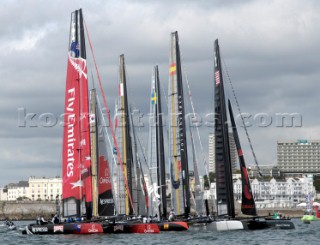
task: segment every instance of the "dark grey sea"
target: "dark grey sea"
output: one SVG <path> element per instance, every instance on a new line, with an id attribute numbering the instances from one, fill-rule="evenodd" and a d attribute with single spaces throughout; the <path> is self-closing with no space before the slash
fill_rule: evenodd
<path id="1" fill-rule="evenodd" d="M 272 229 L 256 231 L 211 232 L 203 228 L 197 228 L 191 227 L 187 232 L 163 232 L 159 234 L 115 234 L 71 235 L 22 235 L 21 230 L 24 226 L 31 222 L 25 221 L 16 221 L 15 223 L 19 228 L 15 231 L 7 231 L 6 226 L 0 225 L 0 244 L 5 245 L 39 244 L 43 245 L 52 244 L 68 244 L 66 245 L 81 244 L 83 245 L 88 244 L 121 244 L 130 245 L 141 244 L 145 245 L 154 244 L 194 245 L 216 244 L 231 245 L 280 245 L 291 244 L 298 245 L 302 244 L 313 245 L 320 245 L 320 221 L 311 222 L 311 224 L 304 224 L 300 219 L 293 219 L 296 228 L 292 230 L 272 230 Z"/>

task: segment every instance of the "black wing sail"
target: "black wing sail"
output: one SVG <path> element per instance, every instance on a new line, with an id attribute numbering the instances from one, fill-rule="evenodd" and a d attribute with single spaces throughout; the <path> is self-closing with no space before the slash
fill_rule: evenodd
<path id="1" fill-rule="evenodd" d="M 165 162 L 164 149 L 163 126 L 162 115 L 161 100 L 161 96 L 160 83 L 158 66 L 155 66 L 154 70 L 155 76 L 155 89 L 157 98 L 156 105 L 156 123 L 157 131 L 156 129 L 157 147 L 157 164 L 158 186 L 160 187 L 158 191 L 161 198 L 161 204 L 159 208 L 163 210 L 159 210 L 161 215 L 163 219 L 166 219 L 167 213 L 166 190 L 166 181 Z"/>
<path id="2" fill-rule="evenodd" d="M 237 150 L 237 153 L 239 158 L 240 166 L 242 181 L 242 199 L 241 210 L 243 214 L 256 216 L 257 215 L 256 211 L 255 202 L 252 193 L 252 191 L 247 170 L 243 154 L 241 147 L 237 129 L 236 126 L 232 110 L 232 106 L 231 105 L 230 100 L 228 100 L 228 105 L 229 109 L 230 117 L 233 133 L 234 138 Z"/>
<path id="3" fill-rule="evenodd" d="M 235 213 L 233 191 L 233 185 L 230 153 L 228 128 L 225 98 L 224 91 L 222 72 L 220 55 L 220 51 L 218 41 L 216 39 L 215 44 L 214 76 L 215 84 L 215 152 L 216 183 L 217 211 L 218 215 L 227 215 L 233 218 L 235 217 Z"/>

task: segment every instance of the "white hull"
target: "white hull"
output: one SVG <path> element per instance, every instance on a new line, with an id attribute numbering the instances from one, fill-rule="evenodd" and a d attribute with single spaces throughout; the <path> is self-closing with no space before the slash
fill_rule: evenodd
<path id="1" fill-rule="evenodd" d="M 207 224 L 207 230 L 214 231 L 224 231 L 239 230 L 243 230 L 244 228 L 243 224 L 241 221 L 235 220 L 221 220 L 219 221 L 214 221 L 211 223 Z"/>

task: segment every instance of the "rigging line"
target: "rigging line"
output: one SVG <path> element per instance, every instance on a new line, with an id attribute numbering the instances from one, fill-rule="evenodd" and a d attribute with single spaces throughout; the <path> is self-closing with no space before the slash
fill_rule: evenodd
<path id="1" fill-rule="evenodd" d="M 96 96 L 97 100 L 96 99 L 98 106 L 99 110 L 101 118 L 102 118 L 102 123 L 103 127 L 105 133 L 104 136 L 105 138 L 107 134 L 107 138 L 112 152 L 113 150 L 113 148 L 110 137 L 108 130 L 106 130 L 106 126 L 107 126 L 101 107 L 100 101 L 98 97 L 99 96 Z M 114 188 L 113 189 L 114 184 L 112 182 L 111 184 L 112 188 L 111 189 L 113 197 L 115 197 Z M 116 160 L 114 155 L 111 151 L 112 158 L 113 158 L 115 166 L 116 166 Z M 112 165 L 111 169 L 112 175 L 113 177 L 114 171 L 114 166 Z M 97 130 L 99 130 L 98 128 Z"/>
<path id="2" fill-rule="evenodd" d="M 121 166 L 121 169 L 123 173 L 126 187 L 131 206 L 134 213 L 135 213 L 135 211 L 131 195 L 129 188 L 127 177 L 124 173 L 124 168 L 122 160 L 120 154 L 119 148 L 115 135 L 111 118 L 110 112 L 106 99 L 104 91 L 102 85 L 100 74 L 98 70 L 98 69 L 91 42 L 87 27 L 85 20 L 83 19 L 84 24 L 86 33 L 87 35 L 89 44 L 93 59 L 98 79 L 100 91 L 102 95 L 103 99 L 104 106 L 106 109 L 106 111 L 110 127 L 114 145 L 115 145 L 117 153 L 118 160 Z"/>
<path id="3" fill-rule="evenodd" d="M 142 150 L 142 152 L 143 158 L 147 165 L 147 167 L 149 167 L 148 164 L 147 159 L 145 155 L 146 155 L 146 152 L 143 141 L 144 140 L 140 140 L 140 138 L 138 134 L 136 135 L 138 142 L 138 143 L 140 147 Z M 138 129 L 140 133 L 140 126 Z M 142 143 L 140 142 L 142 141 Z"/>
<path id="4" fill-rule="evenodd" d="M 142 150 L 142 155 L 146 165 L 147 169 L 147 173 L 150 178 L 150 183 L 152 184 L 154 183 L 152 178 L 152 174 L 150 173 L 150 169 L 147 158 L 146 157 L 146 151 L 144 146 L 143 139 L 140 140 L 140 138 L 138 134 L 136 134 L 137 142 L 138 140 L 138 145 Z M 141 131 L 140 127 L 138 128 L 139 132 Z"/>
<path id="5" fill-rule="evenodd" d="M 108 130 L 107 131 L 105 127 L 107 126 L 107 125 L 103 114 L 101 108 L 101 104 L 99 99 L 97 96 L 97 103 L 100 109 L 100 111 L 99 109 L 102 118 L 103 124 L 104 125 L 106 126 L 102 128 L 104 128 L 104 132 L 106 133 L 110 148 L 110 149 L 114 149 L 113 148 L 110 137 Z M 114 161 L 115 166 L 117 166 L 117 163 L 114 155 L 113 152 L 111 154 Z M 113 172 L 113 167 L 112 170 Z"/>
<path id="6" fill-rule="evenodd" d="M 188 78 L 186 68 L 183 64 L 185 62 L 181 62 L 182 64 L 183 71 L 185 78 L 188 90 L 188 95 L 194 118 L 196 118 L 195 110 L 193 102 L 192 95 Z M 200 128 L 196 127 L 198 139 L 199 139 L 201 153 L 203 157 L 204 165 L 206 173 L 209 179 L 209 175 L 208 168 L 207 160 L 205 155 L 203 146 L 202 141 L 200 135 L 199 129 Z M 184 60 L 183 54 L 182 53 L 180 49 L 180 53 L 182 61 Z M 211 184 L 209 180 L 209 185 Z"/>
<path id="7" fill-rule="evenodd" d="M 150 178 L 149 187 L 152 187 L 152 189 L 150 193 L 148 187 L 147 189 L 147 195 L 150 196 L 152 195 L 153 196 L 156 198 L 156 192 L 157 192 L 153 187 L 155 182 L 154 182 L 148 161 L 146 157 L 146 151 L 144 146 L 143 139 L 140 140 L 139 134 L 138 133 L 135 135 L 138 143 L 138 146 L 140 146 L 144 162 L 145 162 L 146 168 L 146 175 Z M 152 200 L 150 202 L 152 208 L 153 204 L 153 201 Z M 139 133 L 141 133 L 141 130 L 139 126 L 138 131 L 139 129 Z M 141 163 L 140 161 L 141 169 L 142 167 Z M 152 209 L 152 214 L 154 213 Z M 144 176 L 143 177 L 144 179 Z"/>
<path id="8" fill-rule="evenodd" d="M 91 84 L 92 82 L 92 88 L 95 89 L 95 82 L 92 70 L 91 68 L 90 71 L 91 75 L 92 79 L 91 77 L 92 81 Z"/>
<path id="9" fill-rule="evenodd" d="M 253 157 L 256 165 L 257 166 L 260 177 L 262 177 L 262 175 L 257 159 L 256 154 L 255 154 L 251 140 L 246 126 L 244 120 L 240 107 L 235 91 L 234 87 L 231 80 L 228 70 L 228 68 L 226 64 L 224 59 L 222 57 L 222 59 L 225 69 L 226 74 L 232 91 L 233 96 L 235 100 L 238 111 L 240 115 L 243 126 L 245 130 L 246 135 L 248 140 Z"/>

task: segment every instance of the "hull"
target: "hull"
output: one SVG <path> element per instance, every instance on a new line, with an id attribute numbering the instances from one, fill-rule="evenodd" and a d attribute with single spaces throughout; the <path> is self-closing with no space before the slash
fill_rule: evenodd
<path id="1" fill-rule="evenodd" d="M 300 219 L 303 221 L 320 221 L 319 217 L 318 219 L 315 215 L 305 215 Z"/>
<path id="2" fill-rule="evenodd" d="M 225 231 L 240 230 L 244 230 L 245 227 L 244 226 L 242 222 L 238 220 L 221 220 L 219 221 L 214 221 L 208 224 L 207 223 L 206 229 L 210 231 Z"/>
<path id="3" fill-rule="evenodd" d="M 122 222 L 124 223 L 119 223 L 121 222 L 113 224 L 108 224 L 104 229 L 104 233 L 130 233 L 149 234 L 156 234 L 160 232 L 158 225 L 155 223 L 131 223 L 133 224 Z"/>
<path id="4" fill-rule="evenodd" d="M 179 221 L 174 221 L 172 222 L 161 222 L 157 223 L 158 227 L 159 227 L 160 231 L 184 231 L 189 229 L 188 223 L 187 222 Z"/>
<path id="5" fill-rule="evenodd" d="M 15 225 L 6 226 L 8 227 L 8 230 L 16 230 L 16 226 Z"/>
<path id="6" fill-rule="evenodd" d="M 111 223 L 113 224 L 102 222 L 83 223 L 77 222 L 72 223 L 48 224 L 43 225 L 39 225 L 33 224 L 26 226 L 26 229 L 21 233 L 24 234 L 34 235 L 63 234 L 87 234 L 110 233 L 132 233 L 149 234 L 154 233 L 156 234 L 160 232 L 159 228 L 157 224 L 150 224 L 136 223 L 132 224 L 128 223 Z"/>
<path id="7" fill-rule="evenodd" d="M 295 229 L 295 227 L 292 221 L 288 219 L 254 219 L 250 220 L 245 220 L 241 222 L 243 222 L 245 227 L 250 230 L 254 230 L 269 229 L 269 228 L 274 229 Z"/>
<path id="8" fill-rule="evenodd" d="M 28 225 L 24 231 L 22 232 L 23 234 L 36 235 L 59 234 L 90 234 L 103 233 L 103 228 L 101 223 L 78 223 L 74 222 L 76 223 L 70 223 L 50 224 L 40 225 L 32 224 Z"/>

